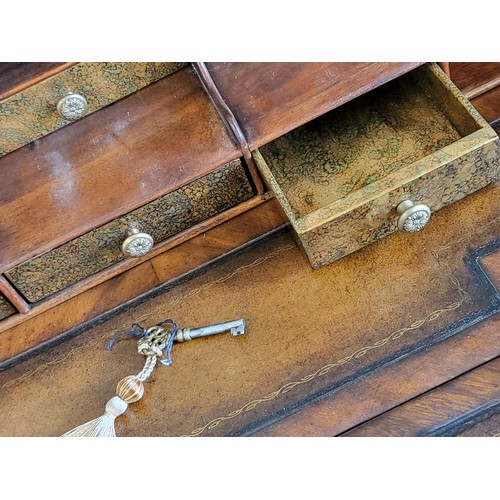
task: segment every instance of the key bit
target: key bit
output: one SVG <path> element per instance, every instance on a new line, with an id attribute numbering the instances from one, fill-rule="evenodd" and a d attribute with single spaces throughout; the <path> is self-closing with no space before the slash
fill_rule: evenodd
<path id="1" fill-rule="evenodd" d="M 183 342 L 202 337 L 213 335 L 230 331 L 231 335 L 234 336 L 245 334 L 245 321 L 242 317 L 241 319 L 198 328 L 189 328 L 189 327 L 180 329 L 176 334 L 174 341 L 179 342 Z"/>

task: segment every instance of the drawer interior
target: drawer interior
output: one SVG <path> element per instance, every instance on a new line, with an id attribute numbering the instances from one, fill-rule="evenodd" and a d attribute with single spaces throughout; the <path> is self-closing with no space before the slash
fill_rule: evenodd
<path id="1" fill-rule="evenodd" d="M 473 133 L 488 124 L 478 115 L 474 116 L 442 81 L 435 67 L 426 64 L 292 131 L 259 149 L 262 156 L 283 193 L 295 218 L 301 218 L 325 206 L 335 202 Z"/>

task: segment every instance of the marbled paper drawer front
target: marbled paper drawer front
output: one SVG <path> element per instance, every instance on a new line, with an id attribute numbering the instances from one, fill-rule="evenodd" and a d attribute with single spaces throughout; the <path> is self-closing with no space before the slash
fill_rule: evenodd
<path id="1" fill-rule="evenodd" d="M 253 191 L 245 170 L 239 159 L 235 160 L 185 186 L 92 231 L 49 252 L 22 264 L 6 272 L 6 276 L 28 301 L 36 302 L 68 286 L 94 274 L 126 258 L 122 251 L 122 243 L 127 237 L 129 229 L 136 228 L 151 235 L 157 244 L 187 229 L 252 197 Z"/>
<path id="2" fill-rule="evenodd" d="M 320 268 L 397 231 L 399 215 L 396 208 L 403 200 L 412 200 L 415 204 L 422 203 L 428 206 L 432 213 L 453 203 L 487 185 L 500 179 L 500 144 L 491 143 L 483 148 L 469 153 L 404 185 L 398 186 L 328 222 L 296 235 L 314 269 Z M 418 233 L 406 233 L 408 238 L 412 240 L 418 239 Z M 432 226 L 432 216 L 427 226 Z"/>
<path id="3" fill-rule="evenodd" d="M 114 102 L 154 82 L 169 75 L 187 65 L 183 62 L 163 62 L 159 63 L 149 62 L 104 63 L 96 62 L 88 63 L 82 62 L 0 101 L 0 156 L 15 150 L 74 121 Z M 74 95 L 78 97 L 61 102 L 61 107 L 58 111 L 58 105 L 62 99 Z"/>
<path id="4" fill-rule="evenodd" d="M 1 320 L 12 315 L 16 312 L 14 308 L 13 307 L 1 293 L 0 295 L 0 320 Z"/>
<path id="5" fill-rule="evenodd" d="M 318 269 L 398 229 L 398 204 L 404 201 L 426 204 L 433 212 L 500 178 L 498 137 L 494 131 L 436 65 L 425 65 L 277 139 L 254 152 L 256 162 L 269 186 L 275 193 L 291 223 L 297 239 L 304 249 L 312 266 Z"/>

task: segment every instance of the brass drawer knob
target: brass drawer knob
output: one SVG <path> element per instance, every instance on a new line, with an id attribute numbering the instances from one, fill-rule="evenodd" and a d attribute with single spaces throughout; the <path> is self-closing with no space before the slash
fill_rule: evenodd
<path id="1" fill-rule="evenodd" d="M 86 99 L 82 95 L 78 94 L 70 94 L 60 99 L 57 105 L 57 110 L 60 117 L 69 120 L 76 120 L 84 116 L 87 110 L 88 106 Z"/>
<path id="2" fill-rule="evenodd" d="M 431 211 L 429 207 L 423 204 L 414 205 L 413 201 L 406 200 L 397 205 L 397 211 L 400 215 L 398 222 L 398 226 L 399 230 L 407 232 L 416 232 L 421 230 L 430 221 Z"/>
<path id="3" fill-rule="evenodd" d="M 146 255 L 152 248 L 154 244 L 154 241 L 151 235 L 141 232 L 137 228 L 133 228 L 129 230 L 129 236 L 125 240 L 122 245 L 122 250 L 123 254 L 127 257 L 140 257 Z"/>

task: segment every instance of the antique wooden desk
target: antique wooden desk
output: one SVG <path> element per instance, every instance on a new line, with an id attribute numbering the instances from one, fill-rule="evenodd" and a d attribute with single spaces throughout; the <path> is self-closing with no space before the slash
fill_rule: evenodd
<path id="1" fill-rule="evenodd" d="M 174 348 L 174 366 L 156 372 L 145 398 L 117 423 L 118 435 L 303 435 L 490 435 L 500 432 L 498 417 L 498 236 L 498 138 L 493 131 L 500 115 L 498 63 L 452 63 L 445 69 L 480 113 L 440 85 L 447 77 L 435 65 L 366 63 L 282 64 L 166 64 L 153 68 L 123 67 L 87 68 L 66 63 L 55 67 L 33 68 L 29 86 L 19 85 L 15 67 L 4 68 L 11 79 L 2 90 L 4 118 L 19 110 L 12 98 L 17 98 L 35 118 L 45 117 L 36 137 L 21 131 L 27 118 L 1 123 L 0 132 L 17 140 L 6 141 L 3 158 L 1 290 L 3 319 L 0 325 L 2 435 L 56 435 L 98 414 L 117 380 L 141 363 L 133 354 L 134 342 L 118 344 L 111 354 L 103 348 L 113 333 L 139 320 L 151 325 L 171 315 L 182 324 L 194 326 L 244 316 L 248 321 L 248 334 L 240 339 L 214 338 Z M 41 108 L 51 100 L 57 105 L 74 83 L 57 82 L 33 104 L 24 94 L 73 70 L 73 78 L 109 78 L 87 97 L 89 112 L 72 122 Z M 333 200 L 324 185 L 302 178 L 294 182 L 290 164 L 281 165 L 282 156 L 312 158 L 319 142 L 336 136 L 331 175 L 342 180 L 333 190 L 343 195 Z M 340 235 L 333 243 L 307 237 L 319 222 L 308 226 L 292 217 L 302 212 L 293 197 L 308 205 L 338 203 L 364 192 L 356 213 L 341 207 L 343 220 L 325 205 Z M 433 216 L 424 231 L 414 234 L 397 231 L 397 205 L 406 198 L 423 203 L 428 196 Z M 139 241 L 133 231 L 152 235 L 155 244 L 139 257 L 127 257 L 123 240 Z M 352 137 L 352 124 L 339 131 L 325 117 L 354 119 L 359 137 Z M 103 97 L 110 79 L 129 82 L 127 88 Z M 434 113 L 425 125 L 410 113 L 413 107 Z M 368 144 L 358 160 L 348 139 Z M 29 417 L 13 426 L 9 423 L 22 406 Z M 375 166 L 367 176 L 359 172 L 368 155 Z M 414 94 L 412 85 L 425 79 L 431 86 Z M 446 108 L 444 112 L 426 104 L 429 97 Z M 77 95 L 90 85 L 87 79 L 72 91 Z M 437 167 L 421 162 L 433 154 Z M 418 148 L 409 145 L 417 133 Z M 351 169 L 334 170 L 344 162 Z"/>

